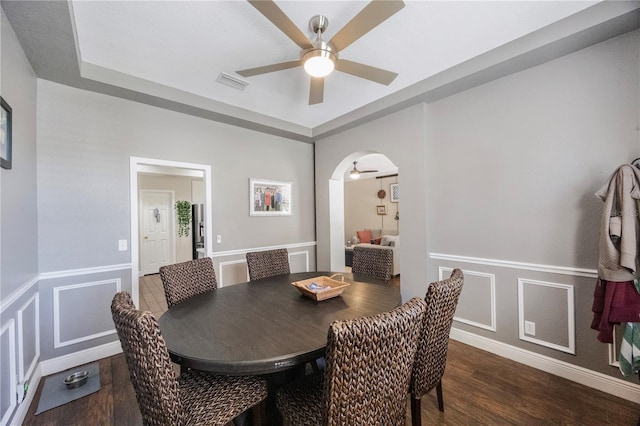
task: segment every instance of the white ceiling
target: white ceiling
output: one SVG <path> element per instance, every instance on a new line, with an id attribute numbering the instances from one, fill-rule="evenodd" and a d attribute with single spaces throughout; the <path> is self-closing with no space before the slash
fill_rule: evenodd
<path id="1" fill-rule="evenodd" d="M 597 1 L 407 1 L 404 8 L 341 52 L 340 57 L 396 72 L 400 74 L 389 87 L 336 71 L 325 79 L 324 104 L 308 106 L 309 78 L 301 67 L 247 78 L 250 84 L 245 90 L 239 91 L 214 81 L 222 71 L 231 74 L 238 70 L 298 59 L 300 48 L 246 1 L 73 1 L 71 8 L 81 63 L 135 77 L 232 106 L 312 129 L 500 46 L 594 5 Z M 301 30 L 312 39 L 307 23 L 314 14 L 326 14 L 330 23 L 323 39 L 328 40 L 369 2 L 363 1 L 276 1 L 278 5 Z"/>

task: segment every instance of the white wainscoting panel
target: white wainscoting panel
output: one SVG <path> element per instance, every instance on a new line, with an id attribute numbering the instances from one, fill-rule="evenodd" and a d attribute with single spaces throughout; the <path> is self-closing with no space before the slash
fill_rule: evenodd
<path id="1" fill-rule="evenodd" d="M 223 262 L 219 262 L 218 269 L 218 283 L 219 287 L 222 287 L 239 283 L 249 281 L 249 277 L 248 272 L 246 259 L 241 259 L 239 260 L 229 261 Z"/>
<path id="2" fill-rule="evenodd" d="M 292 273 L 301 272 L 309 272 L 309 251 L 300 251 L 296 252 L 290 252 L 288 255 L 290 267 Z M 304 259 L 300 262 L 298 259 L 300 258 Z M 297 267 L 300 265 L 305 265 L 302 267 Z"/>
<path id="3" fill-rule="evenodd" d="M 574 287 L 569 285 L 519 278 L 518 279 L 518 301 L 519 323 L 519 339 L 572 354 L 575 354 L 575 330 Z M 566 324 L 568 332 L 567 339 L 568 345 L 564 346 L 550 342 L 525 334 L 524 313 L 525 303 L 524 286 L 540 286 L 566 290 L 567 320 Z"/>
<path id="4" fill-rule="evenodd" d="M 496 292 L 495 275 L 487 273 L 468 270 L 463 270 L 465 277 L 465 284 L 462 291 L 454 319 L 456 321 L 494 332 L 496 332 L 497 327 L 496 300 Z M 485 289 L 474 288 L 475 291 L 479 290 L 483 292 L 483 298 L 489 301 L 489 312 L 485 315 L 490 319 L 488 323 L 485 323 L 463 317 L 464 312 L 459 312 L 464 310 L 465 302 L 465 289 L 470 288 L 470 281 L 466 278 L 470 276 L 474 276 L 486 280 Z M 439 281 L 448 278 L 454 268 L 439 266 Z M 471 290 L 467 290 L 468 295 Z"/>
<path id="5" fill-rule="evenodd" d="M 39 315 L 39 293 L 37 293 L 22 306 L 17 312 L 18 352 L 18 375 L 20 383 L 29 378 L 30 378 L 38 362 L 40 354 L 40 338 Z M 35 337 L 33 342 L 25 342 L 24 334 L 25 326 L 32 326 L 31 334 Z M 28 346 L 30 351 L 25 350 Z M 24 358 L 30 356 L 29 360 Z M 27 367 L 25 372 L 25 364 Z"/>
<path id="6" fill-rule="evenodd" d="M 0 361 L 0 377 L 8 377 L 7 387 L 0 390 L 0 406 L 2 409 L 0 416 L 0 425 L 5 425 L 13 414 L 16 406 L 16 384 L 17 386 L 16 378 L 17 374 L 16 367 L 16 356 L 15 321 L 11 318 L 0 330 L 0 345 L 3 351 L 8 351 L 8 360 L 4 355 Z"/>
<path id="7" fill-rule="evenodd" d="M 114 288 L 110 291 L 114 295 L 121 290 L 121 278 L 110 279 L 57 287 L 53 289 L 54 338 L 54 348 L 58 348 L 79 343 L 115 333 L 115 328 L 112 328 L 94 333 L 63 341 L 61 338 L 61 306 L 60 308 L 61 298 L 66 294 L 91 287 L 104 286 L 111 286 Z M 82 315 L 84 306 L 78 306 L 76 310 L 67 310 L 64 315 L 73 317 L 73 322 L 81 322 L 84 318 L 91 317 L 95 319 L 97 314 L 95 311 L 88 315 Z M 105 309 L 103 312 L 105 323 L 112 323 L 111 315 L 109 310 Z"/>

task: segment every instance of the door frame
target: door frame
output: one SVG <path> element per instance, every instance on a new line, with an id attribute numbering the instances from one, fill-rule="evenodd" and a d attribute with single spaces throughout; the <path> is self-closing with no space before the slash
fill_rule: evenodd
<path id="1" fill-rule="evenodd" d="M 175 191 L 171 190 L 153 189 L 139 189 L 139 212 L 144 210 L 144 193 L 162 193 L 170 195 L 169 210 L 169 220 L 168 225 L 171 241 L 171 252 L 170 263 L 175 263 L 176 257 L 176 248 L 175 225 L 175 213 L 173 208 L 172 208 L 175 202 Z M 141 226 L 144 219 L 144 215 L 139 215 L 138 243 L 141 239 L 143 237 L 144 231 L 143 227 Z M 140 268 L 140 275 L 144 274 L 144 263 L 142 257 L 142 251 L 141 249 L 139 258 L 141 263 Z"/>
<path id="2" fill-rule="evenodd" d="M 205 211 L 208 212 L 205 216 L 206 237 L 205 240 L 205 256 L 212 256 L 213 252 L 212 229 L 212 170 L 211 165 L 181 162 L 130 156 L 130 223 L 131 269 L 131 293 L 134 304 L 139 305 L 139 279 L 140 275 L 139 254 L 139 215 L 138 192 L 138 172 L 141 167 L 148 165 L 202 171 L 203 175 L 205 199 Z"/>

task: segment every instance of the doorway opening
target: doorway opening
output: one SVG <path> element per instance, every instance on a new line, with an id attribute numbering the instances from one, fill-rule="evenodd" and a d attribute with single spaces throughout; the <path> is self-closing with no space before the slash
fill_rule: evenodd
<path id="1" fill-rule="evenodd" d="M 139 276 L 156 272 L 159 267 L 165 264 L 192 259 L 192 234 L 187 238 L 179 238 L 176 223 L 174 206 L 177 198 L 187 199 L 191 204 L 203 204 L 205 215 L 202 220 L 203 224 L 196 230 L 205 236 L 199 253 L 203 256 L 212 256 L 212 226 L 211 165 L 206 165 L 136 157 L 130 157 L 130 182 L 132 297 L 135 304 L 139 306 Z M 169 182 L 182 180 L 194 183 L 188 193 L 182 192 L 177 196 L 174 190 L 148 188 L 153 180 L 150 176 L 158 180 L 161 176 Z M 141 182 L 146 182 L 144 189 Z"/>
<path id="2" fill-rule="evenodd" d="M 345 157 L 334 170 L 329 182 L 330 214 L 330 248 L 331 270 L 342 270 L 349 267 L 348 260 L 351 248 L 356 243 L 357 231 L 372 230 L 372 237 L 381 238 L 382 233 L 399 235 L 399 198 L 392 196 L 391 190 L 400 188 L 392 185 L 398 185 L 398 167 L 385 154 L 369 151 L 357 151 Z M 360 173 L 352 173 L 355 168 Z M 398 256 L 398 252 L 394 249 L 394 255 Z M 399 257 L 395 262 L 399 264 Z"/>

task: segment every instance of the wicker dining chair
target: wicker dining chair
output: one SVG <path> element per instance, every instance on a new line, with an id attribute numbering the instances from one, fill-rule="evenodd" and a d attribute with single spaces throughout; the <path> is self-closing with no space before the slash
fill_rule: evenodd
<path id="1" fill-rule="evenodd" d="M 421 426 L 421 397 L 436 387 L 439 411 L 444 411 L 444 405 L 441 379 L 444 374 L 449 337 L 454 315 L 463 286 L 464 276 L 462 270 L 455 268 L 448 279 L 431 283 L 427 291 L 425 299 L 427 308 L 412 375 L 410 390 L 411 394 L 411 410 L 412 426 Z"/>
<path id="2" fill-rule="evenodd" d="M 327 340 L 326 359 L 327 364 L 323 374 L 314 374 L 300 381 L 281 387 L 276 396 L 276 403 L 281 413 L 291 426 L 302 425 L 323 425 L 334 426 L 355 425 L 404 426 L 406 419 L 406 401 L 414 358 L 426 308 L 425 301 L 416 297 L 392 311 L 369 317 L 335 322 L 329 327 Z"/>
<path id="3" fill-rule="evenodd" d="M 111 306 L 112 315 L 126 360 L 138 403 L 145 425 L 225 425 L 241 413 L 253 407 L 254 418 L 259 425 L 266 416 L 264 402 L 267 396 L 267 383 L 254 377 L 236 376 L 220 376 L 196 370 L 189 370 L 176 379 L 165 342 L 160 333 L 160 329 L 154 316 L 149 312 L 137 310 L 132 302 L 130 294 L 126 292 L 119 292 L 114 296 Z"/>
<path id="4" fill-rule="evenodd" d="M 389 250 L 358 245 L 353 248 L 352 273 L 376 277 L 390 283 L 393 272 L 393 251 Z"/>
<path id="5" fill-rule="evenodd" d="M 212 260 L 209 256 L 198 259 L 160 267 L 160 276 L 163 286 L 166 298 L 168 309 L 181 302 L 199 294 L 217 289 L 217 282 Z"/>
<path id="6" fill-rule="evenodd" d="M 274 276 L 290 274 L 290 269 L 287 249 L 275 249 L 273 250 L 255 252 L 247 252 L 246 257 L 250 280 L 253 281 Z"/>

